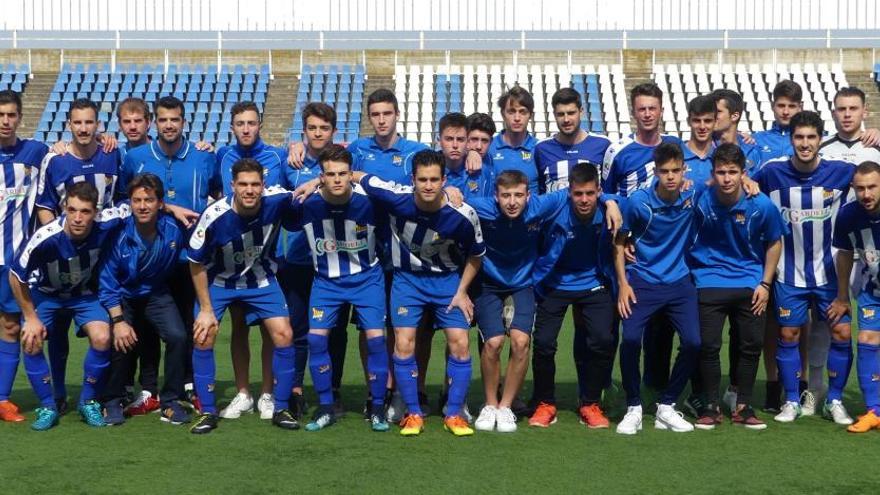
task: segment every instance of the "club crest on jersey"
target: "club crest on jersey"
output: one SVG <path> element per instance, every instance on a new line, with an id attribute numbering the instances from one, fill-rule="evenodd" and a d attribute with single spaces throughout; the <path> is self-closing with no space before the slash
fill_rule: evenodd
<path id="1" fill-rule="evenodd" d="M 532 154 L 531 152 L 523 151 L 521 153 L 521 157 L 523 161 L 528 161 L 532 159 Z"/>
<path id="2" fill-rule="evenodd" d="M 779 317 L 783 318 L 787 318 L 791 316 L 791 310 L 786 308 L 780 307 L 778 307 L 778 311 Z"/>
<path id="3" fill-rule="evenodd" d="M 741 213 L 736 213 L 734 219 L 735 217 L 735 222 L 739 224 L 745 224 L 746 218 L 745 219 L 745 214 Z"/>
<path id="4" fill-rule="evenodd" d="M 398 165 L 398 166 L 402 164 L 403 160 L 402 156 L 398 155 L 394 155 L 392 158 L 392 164 L 394 165 Z"/>
<path id="5" fill-rule="evenodd" d="M 688 199 L 685 199 L 682 205 L 682 209 L 688 209 L 692 207 L 693 205 L 692 201 L 689 197 Z"/>
<path id="6" fill-rule="evenodd" d="M 312 310 L 312 319 L 317 321 L 321 321 L 323 319 L 324 315 L 324 310 L 322 310 L 318 308 L 313 307 Z"/>
<path id="7" fill-rule="evenodd" d="M 866 319 L 873 319 L 875 316 L 875 310 L 870 308 L 861 308 L 862 313 L 862 317 Z"/>
<path id="8" fill-rule="evenodd" d="M 408 308 L 405 307 L 405 306 L 401 306 L 397 308 L 397 315 L 400 316 L 404 316 L 408 315 Z"/>
<path id="9" fill-rule="evenodd" d="M 479 185 L 477 181 L 469 180 L 471 181 L 467 181 L 467 186 L 468 190 L 472 192 L 476 192 L 478 189 Z"/>
<path id="10" fill-rule="evenodd" d="M 823 199 L 827 200 L 832 198 L 834 194 L 834 191 L 831 189 L 824 189 L 823 192 Z"/>

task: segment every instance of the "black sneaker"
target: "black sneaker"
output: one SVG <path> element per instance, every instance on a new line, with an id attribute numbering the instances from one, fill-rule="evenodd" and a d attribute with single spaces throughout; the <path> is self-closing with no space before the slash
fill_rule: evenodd
<path id="1" fill-rule="evenodd" d="M 194 434 L 206 434 L 217 428 L 219 420 L 219 418 L 216 414 L 208 413 L 203 413 L 198 416 L 194 425 L 190 428 L 190 432 Z"/>
<path id="2" fill-rule="evenodd" d="M 768 381 L 766 384 L 766 393 L 764 407 L 764 411 L 771 413 L 776 413 L 780 412 L 782 403 L 782 389 L 780 381 Z"/>
<path id="3" fill-rule="evenodd" d="M 703 411 L 707 408 L 707 405 L 703 399 L 698 395 L 691 394 L 686 400 L 684 404 L 684 410 L 691 416 L 697 418 L 701 416 Z"/>
<path id="4" fill-rule="evenodd" d="M 517 396 L 513 400 L 510 408 L 514 414 L 517 418 L 530 417 L 532 411 L 526 403 L 522 399 Z"/>
<path id="5" fill-rule="evenodd" d="M 286 430 L 298 430 L 300 427 L 300 423 L 292 414 L 288 409 L 282 409 L 284 410 L 274 412 L 272 419 L 272 424 Z"/>
<path id="6" fill-rule="evenodd" d="M 160 412 L 160 420 L 163 422 L 167 422 L 173 425 L 178 425 L 190 422 L 191 418 L 186 412 L 181 404 L 177 401 L 171 401 L 171 402 L 162 406 Z"/>
<path id="7" fill-rule="evenodd" d="M 112 399 L 104 404 L 105 411 L 104 414 L 104 420 L 107 425 L 122 425 L 125 421 L 123 410 L 122 399 Z"/>
<path id="8" fill-rule="evenodd" d="M 303 395 L 299 393 L 292 393 L 289 402 L 289 410 L 291 415 L 298 421 L 300 421 L 304 415 L 308 407 Z"/>

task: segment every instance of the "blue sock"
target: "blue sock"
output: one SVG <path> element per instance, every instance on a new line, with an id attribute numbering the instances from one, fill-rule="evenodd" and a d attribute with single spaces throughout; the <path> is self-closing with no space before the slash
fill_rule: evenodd
<path id="1" fill-rule="evenodd" d="M 852 355 L 852 345 L 850 340 L 842 341 L 832 340 L 827 360 L 827 371 L 829 379 L 828 392 L 826 401 L 830 403 L 833 400 L 842 400 L 843 391 L 846 385 L 851 368 L 853 356 Z"/>
<path id="2" fill-rule="evenodd" d="M 20 346 L 18 342 L 7 342 L 0 339 L 0 401 L 4 401 L 9 399 L 15 378 L 20 357 Z"/>
<path id="3" fill-rule="evenodd" d="M 275 381 L 273 392 L 274 397 L 275 411 L 279 411 L 289 408 L 289 401 L 293 382 L 295 363 L 295 351 L 292 345 L 285 347 L 276 347 L 273 352 L 272 367 Z"/>
<path id="4" fill-rule="evenodd" d="M 446 417 L 460 415 L 468 391 L 472 373 L 471 359 L 460 360 L 450 355 L 447 360 L 447 375 L 449 382 Z"/>
<path id="5" fill-rule="evenodd" d="M 79 404 L 96 399 L 101 391 L 99 387 L 102 379 L 110 363 L 111 350 L 99 351 L 91 347 L 89 347 L 86 353 L 83 364 L 83 382 L 79 400 Z"/>
<path id="6" fill-rule="evenodd" d="M 320 405 L 325 406 L 330 406 L 334 403 L 332 389 L 332 366 L 328 348 L 329 337 L 326 335 L 321 335 L 309 333 L 308 337 L 309 347 L 309 366 L 315 390 L 318 396 Z"/>
<path id="7" fill-rule="evenodd" d="M 203 413 L 207 413 L 216 414 L 216 408 L 214 391 L 216 371 L 216 366 L 213 349 L 200 349 L 194 348 L 192 357 L 193 367 L 193 374 L 195 390 L 201 403 Z"/>
<path id="8" fill-rule="evenodd" d="M 292 388 L 297 387 L 302 388 L 304 383 L 305 373 L 308 364 L 309 350 L 307 335 L 300 337 L 295 337 L 293 343 L 295 357 L 294 372 L 292 386 Z"/>
<path id="9" fill-rule="evenodd" d="M 56 408 L 53 396 L 53 391 L 49 366 L 43 353 L 41 352 L 34 355 L 24 354 L 24 365 L 26 373 L 33 389 L 42 407 L 47 407 L 52 409 Z"/>
<path id="10" fill-rule="evenodd" d="M 369 338 L 366 341 L 368 351 L 367 362 L 367 369 L 369 377 L 369 388 L 374 408 L 383 406 L 384 402 L 384 398 L 389 370 L 388 367 L 388 357 L 386 345 L 386 340 L 384 336 Z"/>
<path id="11" fill-rule="evenodd" d="M 865 402 L 867 411 L 873 410 L 875 414 L 880 415 L 880 380 L 875 380 L 875 377 L 880 377 L 880 359 L 878 359 L 878 351 L 880 351 L 880 346 L 864 343 L 858 343 L 857 372 L 859 383 Z"/>
<path id="12" fill-rule="evenodd" d="M 69 342 L 67 330 L 52 332 L 48 341 L 48 352 L 54 390 L 54 397 L 57 399 L 65 399 L 67 396 L 66 383 L 66 367 L 69 351 Z"/>
<path id="13" fill-rule="evenodd" d="M 799 382 L 801 366 L 801 362 L 799 352 L 799 343 L 795 342 L 787 343 L 778 338 L 776 357 L 780 381 L 781 381 L 785 392 L 785 400 L 788 402 L 799 402 Z"/>
<path id="14" fill-rule="evenodd" d="M 394 370 L 394 374 L 398 390 L 408 409 L 409 414 L 423 415 L 418 398 L 418 387 L 417 383 L 418 375 L 418 369 L 414 355 L 407 358 L 401 358 L 395 355 L 393 356 Z"/>

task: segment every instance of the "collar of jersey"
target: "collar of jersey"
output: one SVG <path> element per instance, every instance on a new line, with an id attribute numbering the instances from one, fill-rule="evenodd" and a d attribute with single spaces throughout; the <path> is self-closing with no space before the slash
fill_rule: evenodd
<path id="1" fill-rule="evenodd" d="M 262 153 L 266 147 L 266 145 L 261 138 L 257 138 L 257 139 L 251 147 L 247 148 L 240 145 L 236 142 L 233 146 L 237 153 L 242 157 L 246 156 L 255 157 Z"/>
<path id="2" fill-rule="evenodd" d="M 771 127 L 771 130 L 779 134 L 780 134 L 784 135 L 789 133 L 790 131 L 790 126 L 780 126 L 778 122 L 774 121 Z"/>
<path id="3" fill-rule="evenodd" d="M 569 200 L 567 220 L 568 226 L 573 228 L 584 224 L 577 218 L 574 205 Z M 591 222 L 592 225 L 601 225 L 604 221 L 604 215 L 600 206 L 597 202 L 596 211 Z"/>
<path id="4" fill-rule="evenodd" d="M 190 149 L 190 142 L 182 137 L 182 144 L 173 157 L 169 157 L 184 160 Z M 154 156 L 158 160 L 165 158 L 169 158 L 160 147 L 157 140 L 152 140 L 150 143 L 150 148 Z"/>
<path id="5" fill-rule="evenodd" d="M 369 138 L 370 139 L 369 144 L 370 149 L 378 151 L 381 153 L 385 153 L 393 151 L 396 152 L 401 152 L 403 147 L 407 142 L 405 138 L 398 133 L 397 138 L 393 144 L 389 147 L 387 149 L 383 149 L 378 143 L 375 135 Z"/>
<path id="6" fill-rule="evenodd" d="M 529 151 L 533 150 L 538 140 L 530 133 L 526 132 L 526 138 L 521 145 L 514 147 L 508 144 L 504 141 L 503 136 L 506 131 L 502 130 L 493 138 L 496 150 L 504 148 L 511 149 L 519 149 Z"/>

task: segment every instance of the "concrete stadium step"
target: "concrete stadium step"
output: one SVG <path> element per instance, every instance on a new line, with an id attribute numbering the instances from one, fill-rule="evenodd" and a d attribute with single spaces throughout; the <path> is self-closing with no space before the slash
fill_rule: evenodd
<path id="1" fill-rule="evenodd" d="M 364 91 L 364 106 L 361 119 L 359 136 L 368 136 L 373 134 L 373 130 L 370 124 L 369 117 L 366 106 L 367 99 L 370 94 L 377 89 L 384 88 L 394 91 L 394 83 L 393 76 L 389 75 L 371 75 L 366 79 Z M 398 129 L 402 129 L 402 125 Z"/>
<path id="2" fill-rule="evenodd" d="M 263 114 L 263 126 L 260 134 L 266 142 L 275 145 L 283 145 L 287 139 L 287 130 L 291 125 L 297 99 L 297 93 L 300 82 L 295 74 L 275 74 L 274 80 L 270 82 Z"/>
<path id="3" fill-rule="evenodd" d="M 880 114 L 877 109 L 880 108 L 880 88 L 878 88 L 878 84 L 874 81 L 873 76 L 870 72 L 848 72 L 846 75 L 851 86 L 857 87 L 865 92 L 868 108 L 870 112 L 864 123 L 866 128 L 880 128 Z"/>
<path id="4" fill-rule="evenodd" d="M 25 137 L 32 137 L 36 129 L 48 101 L 49 96 L 58 76 L 58 72 L 35 72 L 32 79 L 29 80 L 22 96 L 22 107 L 23 117 L 21 126 L 18 131 L 19 135 Z"/>

